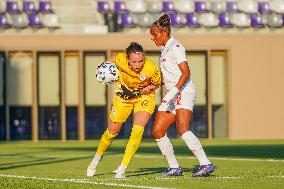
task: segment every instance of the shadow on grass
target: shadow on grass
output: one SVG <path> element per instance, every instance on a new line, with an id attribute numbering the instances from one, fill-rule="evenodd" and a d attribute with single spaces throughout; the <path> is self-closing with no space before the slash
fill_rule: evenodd
<path id="1" fill-rule="evenodd" d="M 16 168 L 27 167 L 39 165 L 46 165 L 56 163 L 68 162 L 77 160 L 86 159 L 90 159 L 93 157 L 91 156 L 87 157 L 83 157 L 69 158 L 65 159 L 49 158 L 41 159 L 30 161 L 31 160 L 19 162 L 15 162 L 14 165 L 10 165 L 6 164 L 0 166 L 0 170 L 3 170 Z"/>
<path id="2" fill-rule="evenodd" d="M 221 146 L 222 145 L 210 146 L 205 146 L 204 149 L 208 156 L 225 157 L 248 158 L 259 158 L 280 159 L 284 159 L 284 145 L 274 145 L 268 144 L 270 145 L 235 145 L 231 146 L 227 145 Z M 141 146 L 138 150 L 139 154 L 148 155 L 161 155 L 160 151 L 156 144 L 155 145 L 154 141 L 152 146 Z M 94 147 L 78 147 L 74 148 L 54 147 L 50 147 L 47 149 L 55 151 L 76 151 L 89 153 L 90 152 L 95 152 Z M 174 145 L 175 154 L 178 156 L 192 156 L 191 151 L 184 145 Z M 107 154 L 119 154 L 124 153 L 125 146 L 110 146 L 107 150 Z"/>

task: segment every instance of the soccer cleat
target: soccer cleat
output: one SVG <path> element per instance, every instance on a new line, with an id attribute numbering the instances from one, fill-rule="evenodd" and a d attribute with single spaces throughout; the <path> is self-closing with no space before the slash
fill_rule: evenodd
<path id="1" fill-rule="evenodd" d="M 165 171 L 164 176 L 182 176 L 182 175 L 184 171 L 183 169 L 179 167 L 180 168 L 168 168 L 166 172 Z"/>
<path id="2" fill-rule="evenodd" d="M 125 177 L 125 171 L 127 167 L 128 166 L 122 165 L 120 165 L 117 169 L 112 172 L 116 174 L 115 177 L 117 179 L 124 179 Z"/>
<path id="3" fill-rule="evenodd" d="M 209 165 L 203 165 L 199 166 L 198 171 L 191 176 L 196 177 L 198 177 L 207 176 L 211 173 L 215 171 L 217 168 L 216 166 L 212 164 L 207 164 Z"/>
<path id="4" fill-rule="evenodd" d="M 124 179 L 125 177 L 125 171 L 119 170 L 115 170 L 116 172 L 115 178 L 118 179 Z"/>
<path id="5" fill-rule="evenodd" d="M 99 161 L 95 161 L 93 160 L 89 165 L 87 169 L 87 176 L 90 177 L 95 175 L 97 164 L 98 166 Z"/>

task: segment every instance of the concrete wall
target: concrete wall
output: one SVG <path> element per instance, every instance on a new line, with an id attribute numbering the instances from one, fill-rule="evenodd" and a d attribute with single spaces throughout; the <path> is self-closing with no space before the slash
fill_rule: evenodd
<path id="1" fill-rule="evenodd" d="M 263 34 L 253 35 L 198 35 L 182 34 L 176 36 L 188 50 L 216 50 L 220 49 L 228 51 L 228 73 L 229 135 L 229 139 L 284 139 L 284 125 L 283 121 L 284 115 L 284 110 L 281 108 L 284 107 L 284 74 L 282 73 L 284 69 L 284 34 L 270 35 Z M 54 36 L 49 35 L 45 36 L 40 35 L 32 36 L 22 35 L 18 36 L 10 35 L 4 35 L 0 36 L 0 51 L 17 50 L 115 50 L 123 50 L 132 41 L 140 42 L 146 50 L 157 50 L 150 38 L 147 30 L 145 34 L 118 34 L 81 36 L 71 35 Z"/>

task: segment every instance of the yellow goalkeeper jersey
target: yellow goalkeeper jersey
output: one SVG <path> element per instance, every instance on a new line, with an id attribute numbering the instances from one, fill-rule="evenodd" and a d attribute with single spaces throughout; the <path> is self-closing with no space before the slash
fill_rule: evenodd
<path id="1" fill-rule="evenodd" d="M 150 84 L 159 85 L 161 85 L 161 74 L 154 62 L 150 59 L 145 57 L 145 61 L 142 69 L 140 73 L 137 73 L 132 70 L 131 69 L 128 65 L 128 61 L 126 55 L 126 53 L 118 53 L 115 59 L 115 63 L 117 66 L 119 70 L 119 79 L 117 83 L 116 84 L 116 89 L 120 83 L 121 84 L 127 87 L 132 90 L 142 89 Z"/>

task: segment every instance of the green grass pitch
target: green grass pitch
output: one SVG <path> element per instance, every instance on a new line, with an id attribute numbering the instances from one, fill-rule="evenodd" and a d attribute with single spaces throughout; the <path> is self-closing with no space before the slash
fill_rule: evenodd
<path id="1" fill-rule="evenodd" d="M 225 188 L 256 189 L 273 188 L 277 189 L 284 188 L 284 140 L 258 141 L 203 140 L 202 141 L 205 150 L 210 160 L 218 167 L 217 171 L 209 177 L 201 178 L 192 178 L 191 175 L 194 171 L 198 163 L 192 154 L 181 140 L 173 140 L 174 149 L 178 160 L 180 164 L 185 170 L 184 176 L 178 177 L 164 177 L 163 173 L 167 167 L 166 159 L 161 155 L 155 141 L 148 139 L 144 139 L 136 155 L 129 165 L 126 174 L 126 179 L 117 180 L 112 173 L 120 163 L 122 158 L 127 140 L 115 140 L 107 151 L 103 159 L 97 169 L 97 174 L 93 177 L 86 177 L 86 169 L 92 158 L 96 149 L 98 142 L 97 140 L 90 140 L 85 142 L 73 141 L 62 142 L 60 141 L 42 141 L 35 143 L 28 141 L 0 142 L 0 188 L 9 188 L 13 189 L 20 188 L 33 188 L 37 189 L 41 188 L 64 189 L 70 188 L 74 189 L 95 188 L 137 188 L 146 189 L 179 188 L 214 189 Z"/>

